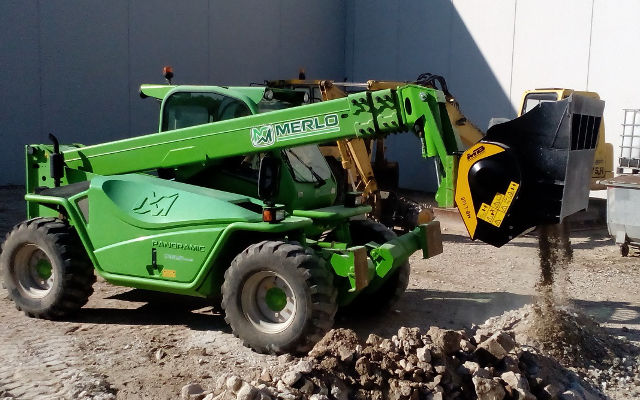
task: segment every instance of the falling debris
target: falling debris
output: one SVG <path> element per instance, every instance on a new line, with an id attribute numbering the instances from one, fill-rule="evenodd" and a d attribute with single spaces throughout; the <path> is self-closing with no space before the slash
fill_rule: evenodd
<path id="1" fill-rule="evenodd" d="M 559 224 L 553 224 L 543 225 L 539 227 L 539 252 L 541 275 L 538 286 L 541 291 L 553 285 L 556 273 L 560 268 L 564 268 L 572 261 L 573 255 L 570 239 L 568 222 L 564 221 Z"/>

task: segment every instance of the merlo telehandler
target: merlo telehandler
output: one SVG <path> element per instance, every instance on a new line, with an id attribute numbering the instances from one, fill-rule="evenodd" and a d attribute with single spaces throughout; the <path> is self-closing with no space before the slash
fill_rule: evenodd
<path id="1" fill-rule="evenodd" d="M 326 102 L 307 104 L 302 93 L 265 87 L 186 86 L 187 85 L 142 85 L 141 95 L 160 100 L 160 132 L 96 145 L 60 145 L 52 134 L 52 144 L 26 145 L 26 195 L 28 220 L 16 226 L 3 242 L 0 260 L 4 283 L 17 307 L 31 317 L 60 319 L 79 310 L 91 295 L 96 273 L 116 285 L 209 298 L 220 297 L 226 320 L 245 344 L 260 352 L 301 352 L 310 348 L 331 327 L 338 307 L 362 313 L 376 313 L 394 302 L 406 288 L 410 270 L 408 257 L 419 249 L 426 258 L 443 251 L 438 221 L 429 222 L 399 237 L 382 225 L 363 218 L 372 208 L 361 204 L 358 192 L 345 195 L 344 202 L 336 205 L 336 182 L 316 144 L 351 138 L 373 138 L 411 130 L 420 137 L 422 155 L 460 160 L 457 188 L 458 203 L 471 237 L 498 246 L 541 223 L 555 223 L 587 206 L 590 169 L 604 102 L 575 94 L 560 102 L 542 104 L 518 119 L 492 127 L 481 141 L 463 153 L 457 153 L 456 138 L 446 113 L 443 92 L 415 85 L 358 93 Z"/>

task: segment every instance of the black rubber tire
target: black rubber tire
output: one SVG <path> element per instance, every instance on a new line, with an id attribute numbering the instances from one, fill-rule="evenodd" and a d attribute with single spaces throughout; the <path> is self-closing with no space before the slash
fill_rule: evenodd
<path id="1" fill-rule="evenodd" d="M 275 354 L 284 353 L 302 353 L 307 351 L 324 336 L 327 331 L 332 328 L 337 307 L 337 291 L 333 285 L 333 277 L 323 260 L 297 243 L 277 241 L 265 241 L 249 246 L 233 260 L 226 272 L 222 288 L 222 307 L 225 312 L 225 321 L 230 325 L 235 336 L 239 337 L 246 345 L 258 352 Z M 295 297 L 295 313 L 290 323 L 280 331 L 273 333 L 258 329 L 248 315 L 251 310 L 244 309 L 242 299 L 243 291 L 251 278 L 265 273 L 274 274 L 288 284 Z"/>
<path id="2" fill-rule="evenodd" d="M 85 305 L 93 291 L 93 284 L 96 280 L 92 265 L 74 229 L 62 220 L 54 218 L 35 218 L 17 225 L 7 236 L 2 246 L 0 257 L 0 268 L 2 272 L 3 282 L 11 298 L 18 309 L 23 311 L 27 316 L 48 319 L 57 319 L 71 315 Z M 50 265 L 53 278 L 45 294 L 38 296 L 28 292 L 28 288 L 20 278 L 19 268 L 25 268 L 24 264 L 16 265 L 16 258 L 27 246 L 45 255 Z"/>
<path id="3" fill-rule="evenodd" d="M 371 315 L 389 311 L 399 300 L 407 289 L 410 275 L 410 263 L 407 261 L 396 269 L 377 290 L 371 291 L 366 288 L 349 304 L 340 309 L 347 314 L 362 315 Z M 354 220 L 350 222 L 350 232 L 353 245 L 364 245 L 370 242 L 382 244 L 397 237 L 395 233 L 383 224 L 369 219 L 363 220 Z"/>

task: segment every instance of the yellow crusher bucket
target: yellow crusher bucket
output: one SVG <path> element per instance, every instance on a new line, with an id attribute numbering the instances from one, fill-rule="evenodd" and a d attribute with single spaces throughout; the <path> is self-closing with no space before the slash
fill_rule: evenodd
<path id="1" fill-rule="evenodd" d="M 566 217 L 587 208 L 591 173 L 604 105 L 603 101 L 575 94 L 563 100 L 551 102 L 543 102 L 527 113 L 516 119 L 491 127 L 484 138 L 464 152 L 460 160 L 455 200 L 470 237 L 499 247 L 524 232 L 540 224 L 559 223 Z"/>

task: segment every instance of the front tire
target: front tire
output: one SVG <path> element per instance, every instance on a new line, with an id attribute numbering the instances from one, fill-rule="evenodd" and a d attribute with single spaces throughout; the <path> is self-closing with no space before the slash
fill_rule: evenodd
<path id="1" fill-rule="evenodd" d="M 225 320 L 232 328 L 234 335 L 242 339 L 245 345 L 263 353 L 282 353 L 286 352 L 301 353 L 309 350 L 332 326 L 337 306 L 336 302 L 337 292 L 333 285 L 333 276 L 326 267 L 324 261 L 298 244 L 278 241 L 264 241 L 248 247 L 234 259 L 226 272 L 222 290 L 222 306 L 225 311 Z"/>
<path id="2" fill-rule="evenodd" d="M 78 311 L 88 300 L 93 291 L 92 286 L 96 279 L 93 271 L 93 267 L 74 229 L 60 219 L 50 218 L 36 218 L 17 225 L 8 235 L 2 246 L 0 261 L 4 285 L 17 308 L 30 317 L 52 319 L 65 317 Z"/>

